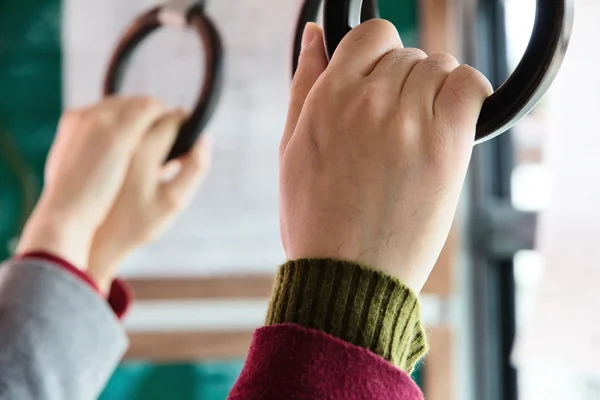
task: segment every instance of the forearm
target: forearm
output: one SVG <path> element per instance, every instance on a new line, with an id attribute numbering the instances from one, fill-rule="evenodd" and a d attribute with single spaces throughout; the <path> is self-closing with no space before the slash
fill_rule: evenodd
<path id="1" fill-rule="evenodd" d="M 0 269 L 0 357 L 0 399 L 39 400 L 96 399 L 126 350 L 127 338 L 124 329 L 108 303 L 79 278 L 73 274 L 50 262 L 34 258 L 7 262 Z"/>
<path id="2" fill-rule="evenodd" d="M 92 234 L 89 229 L 83 229 L 78 221 L 64 216 L 60 212 L 53 210 L 47 204 L 46 197 L 42 196 L 24 228 L 17 249 L 17 254 L 23 254 L 35 251 L 55 255 L 75 266 L 80 267 L 87 265 L 92 238 Z"/>

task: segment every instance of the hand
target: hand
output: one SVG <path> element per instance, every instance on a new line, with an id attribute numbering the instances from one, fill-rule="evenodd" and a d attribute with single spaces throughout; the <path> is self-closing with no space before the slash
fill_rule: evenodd
<path id="1" fill-rule="evenodd" d="M 444 54 L 429 56 L 417 49 L 404 49 L 394 25 L 382 20 L 371 20 L 356 27 L 343 39 L 328 66 L 324 50 L 322 33 L 316 25 L 308 25 L 305 31 L 299 67 L 293 82 L 288 118 L 280 150 L 280 214 L 282 242 L 288 258 L 330 258 L 359 262 L 397 277 L 418 293 L 422 288 L 438 257 L 448 235 L 457 205 L 473 147 L 476 124 L 483 102 L 492 92 L 490 84 L 482 74 Z"/>
<path id="2" fill-rule="evenodd" d="M 135 152 L 122 188 L 108 215 L 94 237 L 88 265 L 88 273 L 98 284 L 101 290 L 108 291 L 117 266 L 126 255 L 143 244 L 156 238 L 190 202 L 202 179 L 207 173 L 210 162 L 210 141 L 204 136 L 189 153 L 176 160 L 171 161 L 165 165 L 164 162 L 175 140 L 180 126 L 185 118 L 184 114 L 175 112 L 166 115 L 158 121 L 145 137 Z"/>
<path id="3" fill-rule="evenodd" d="M 129 98 L 113 97 L 88 108 L 68 111 L 63 116 L 46 164 L 44 189 L 39 201 L 24 229 L 17 251 L 21 254 L 32 251 L 46 251 L 54 254 L 81 268 L 86 266 L 93 235 L 107 215 L 123 183 L 134 152 L 146 133 L 165 112 L 164 105 L 147 98 Z"/>

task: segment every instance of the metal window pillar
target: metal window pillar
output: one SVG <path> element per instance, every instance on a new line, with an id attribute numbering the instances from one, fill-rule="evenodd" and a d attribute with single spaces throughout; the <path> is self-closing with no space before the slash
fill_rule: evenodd
<path id="1" fill-rule="evenodd" d="M 513 156 L 513 146 L 510 133 L 506 133 L 475 148 L 469 175 L 468 187 L 466 235 L 470 245 L 468 249 L 468 271 L 470 276 L 471 294 L 470 308 L 472 336 L 473 388 L 476 400 L 518 400 L 517 372 L 510 363 L 511 352 L 516 330 L 516 305 L 513 258 L 516 252 L 523 249 L 533 249 L 536 224 L 536 214 L 515 211 L 511 203 L 511 176 L 514 165 Z M 490 80 L 494 87 L 498 87 L 508 76 L 505 13 L 502 0 L 465 0 L 463 21 L 465 38 L 464 51 L 467 62 L 481 70 Z"/>

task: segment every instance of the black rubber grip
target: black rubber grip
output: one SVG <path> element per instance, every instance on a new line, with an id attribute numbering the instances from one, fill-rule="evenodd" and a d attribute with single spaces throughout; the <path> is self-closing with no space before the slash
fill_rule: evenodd
<path id="1" fill-rule="evenodd" d="M 482 108 L 476 130 L 476 143 L 480 143 L 504 132 L 509 129 L 532 110 L 550 86 L 562 64 L 571 35 L 574 16 L 574 0 L 537 0 L 537 7 L 535 23 L 530 41 L 522 59 L 509 79 L 486 100 Z M 351 29 L 349 24 L 352 0 L 310 0 L 306 0 L 299 18 L 296 33 L 294 60 L 294 72 L 297 66 L 303 27 L 309 21 L 314 21 L 319 8 L 324 1 L 324 27 L 325 41 L 328 58 L 332 55 L 343 38 Z M 365 7 L 375 6 L 372 2 L 364 0 L 361 9 L 364 17 Z"/>

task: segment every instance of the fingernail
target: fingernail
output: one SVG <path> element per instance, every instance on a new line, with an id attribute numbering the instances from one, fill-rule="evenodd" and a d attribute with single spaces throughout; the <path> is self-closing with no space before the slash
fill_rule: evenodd
<path id="1" fill-rule="evenodd" d="M 302 49 L 303 49 L 307 46 L 315 39 L 317 31 L 317 29 L 315 29 L 315 24 L 310 22 L 305 25 L 302 38 Z"/>

